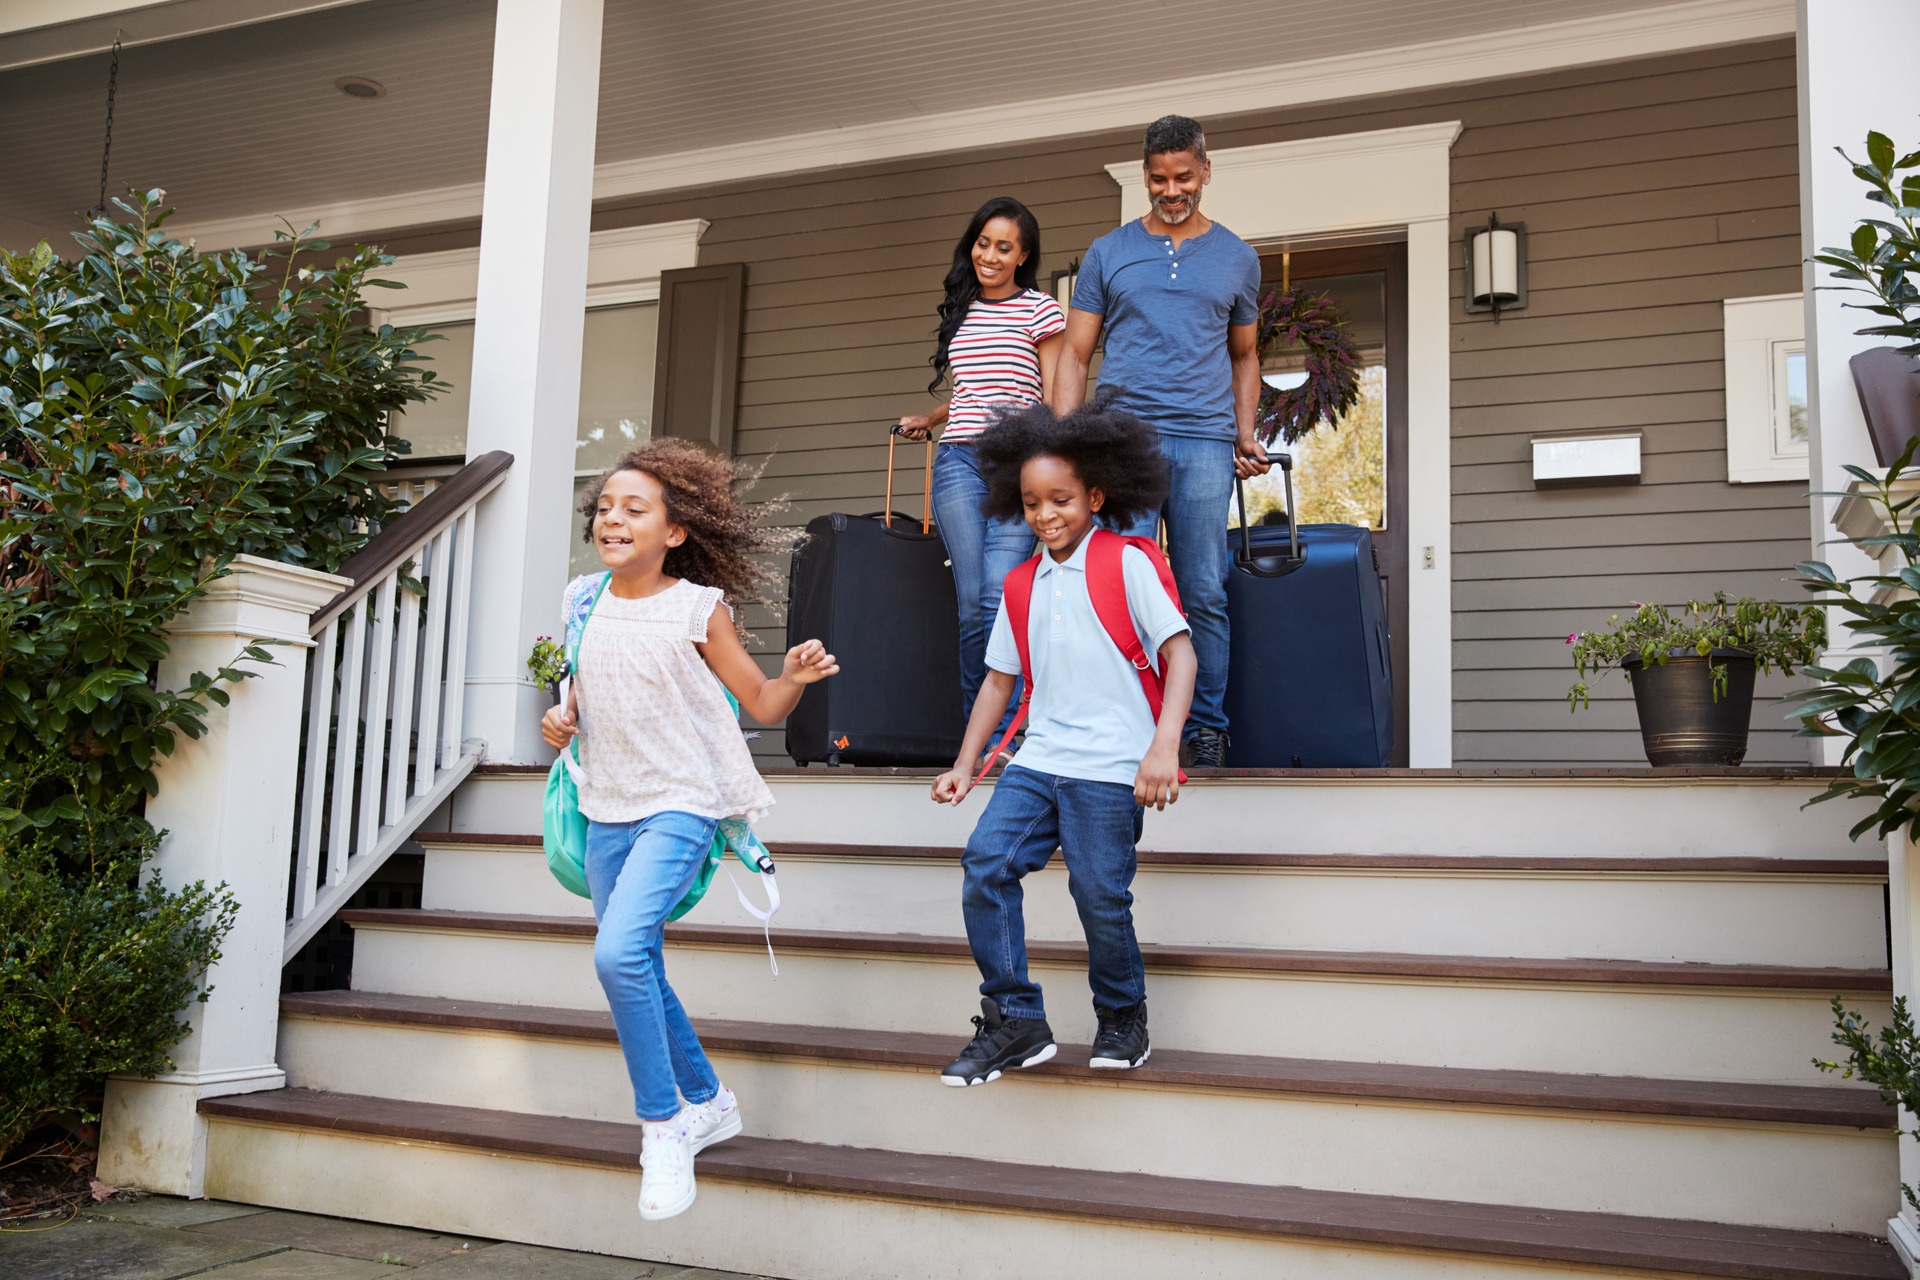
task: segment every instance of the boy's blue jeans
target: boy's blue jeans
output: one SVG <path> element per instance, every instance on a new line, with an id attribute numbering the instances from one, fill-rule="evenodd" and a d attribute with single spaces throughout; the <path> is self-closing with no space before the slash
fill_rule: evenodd
<path id="1" fill-rule="evenodd" d="M 988 490 L 972 443 L 960 442 L 938 445 L 933 478 L 932 508 L 952 567 L 958 601 L 960 662 L 964 717 L 968 717 L 984 679 L 986 646 L 1001 600 L 1005 576 L 1033 555 L 1035 539 L 1023 520 L 995 520 L 979 510 Z M 1008 712 L 1018 705 L 1018 685 Z"/>
<path id="2" fill-rule="evenodd" d="M 1226 600 L 1226 585 L 1230 559 L 1228 532 L 1235 468 L 1235 445 L 1233 441 L 1159 435 L 1160 450 L 1169 463 L 1170 492 L 1162 510 L 1144 515 L 1116 532 L 1152 537 L 1163 514 L 1167 525 L 1167 555 L 1191 629 L 1198 668 L 1188 725 L 1227 731 L 1224 701 L 1228 674 L 1230 634 Z"/>
<path id="3" fill-rule="evenodd" d="M 1109 1014 L 1142 1002 L 1146 995 L 1144 971 L 1131 913 L 1130 885 L 1136 869 L 1135 845 L 1141 833 L 1143 814 L 1130 786 L 1062 777 L 1013 765 L 1003 771 L 964 852 L 963 910 L 971 951 L 983 978 L 980 989 L 1007 1018 L 1045 1018 L 1041 988 L 1029 979 L 1024 925 L 1022 877 L 1045 866 L 1057 847 L 1061 850 L 1089 951 L 1089 979 L 1096 1011 Z"/>
<path id="4" fill-rule="evenodd" d="M 693 1104 L 710 1100 L 718 1092 L 719 1082 L 685 1012 L 668 983 L 663 968 L 663 935 L 668 916 L 690 887 L 707 854 L 718 821 L 671 810 L 633 822 L 613 823 L 589 822 L 585 861 L 587 878 L 599 927 L 594 949 L 595 967 L 612 1011 L 618 1037 L 634 1089 L 637 1116 L 646 1122 L 670 1119 L 680 1111 L 682 1098 Z"/>

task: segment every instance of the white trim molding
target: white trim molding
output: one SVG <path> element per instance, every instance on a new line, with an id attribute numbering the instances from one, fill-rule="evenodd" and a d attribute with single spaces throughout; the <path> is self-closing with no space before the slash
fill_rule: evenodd
<path id="1" fill-rule="evenodd" d="M 1785 438 L 1786 399 L 1785 366 L 1788 356 L 1805 351 L 1805 299 L 1800 292 L 1730 299 L 1723 301 L 1727 474 L 1730 483 L 1805 482 L 1809 477 L 1809 445 L 1804 439 L 1796 446 Z"/>
<path id="2" fill-rule="evenodd" d="M 711 224 L 701 218 L 592 232 L 589 237 L 586 309 L 658 301 L 662 271 L 696 266 L 699 241 Z M 426 325 L 472 320 L 476 314 L 480 251 L 477 247 L 401 256 L 382 275 L 407 287 L 394 306 L 369 310 L 375 324 Z"/>
<path id="3" fill-rule="evenodd" d="M 704 149 L 696 166 L 666 164 L 659 155 L 606 162 L 595 167 L 594 199 L 598 200 L 1141 126 L 1156 116 L 1174 110 L 1204 119 L 1325 101 L 1351 99 L 1792 36 L 1796 30 L 1793 0 L 1687 0 L 1678 3 L 1324 58 L 1020 102 L 1016 110 L 1001 104 L 769 138 Z M 479 217 L 482 186 L 478 182 L 271 213 L 264 212 L 173 227 L 174 234 L 210 249 L 270 243 L 284 220 L 301 228 L 318 222 L 333 238 Z"/>
<path id="4" fill-rule="evenodd" d="M 1409 670 L 1401 674 L 1409 689 L 1409 763 L 1414 767 L 1450 767 L 1452 760 L 1450 393 L 1450 149 L 1462 129 L 1459 121 L 1447 121 L 1411 127 L 1212 151 L 1213 176 L 1203 205 L 1208 214 L 1251 243 L 1281 244 L 1367 230 L 1406 237 L 1408 274 L 1407 425 L 1407 500 Z M 1106 166 L 1121 188 L 1123 222 L 1146 213 L 1147 199 L 1139 159 L 1131 158 Z"/>

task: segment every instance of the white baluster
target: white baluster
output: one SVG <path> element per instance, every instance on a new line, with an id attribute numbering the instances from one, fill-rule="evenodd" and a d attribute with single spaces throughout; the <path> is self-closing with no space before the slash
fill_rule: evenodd
<path id="1" fill-rule="evenodd" d="M 419 600 L 414 590 L 402 584 L 398 593 L 399 610 L 389 755 L 386 811 L 383 826 L 401 821 L 408 791 L 408 769 L 415 698 L 418 691 L 416 683 Z M 425 548 L 422 544 L 401 567 L 402 572 L 420 573 Z"/>
<path id="2" fill-rule="evenodd" d="M 438 772 L 438 737 L 442 700 L 458 695 L 442 683 L 447 634 L 450 564 L 453 530 L 449 527 L 432 540 L 431 567 L 427 578 L 428 594 L 424 647 L 424 666 L 421 678 L 422 690 L 414 794 L 423 796 L 430 790 Z"/>
<path id="3" fill-rule="evenodd" d="M 365 667 L 365 629 L 367 598 L 356 601 L 342 619 L 342 656 L 344 668 L 334 731 L 333 776 L 329 787 L 330 813 L 326 884 L 338 884 L 344 876 L 352 839 L 352 799 L 355 789 L 356 745 L 361 709 L 362 678 Z"/>
<path id="4" fill-rule="evenodd" d="M 441 762 L 443 767 L 451 767 L 460 756 L 465 696 L 465 681 L 476 512 L 469 506 L 459 521 L 451 585 L 449 641 L 448 645 L 445 720 L 442 736 Z"/>
<path id="5" fill-rule="evenodd" d="M 307 729 L 302 786 L 301 817 L 294 877 L 293 919 L 299 920 L 312 911 L 320 872 L 319 863 L 327 792 L 328 750 L 331 740 L 336 652 L 341 630 L 341 618 L 326 624 L 314 645 L 307 699 Z"/>
<path id="6" fill-rule="evenodd" d="M 382 577 L 374 596 L 366 720 L 360 766 L 358 854 L 370 853 L 377 841 L 381 815 L 383 766 L 390 710 L 389 688 L 393 664 L 394 622 L 398 567 Z"/>

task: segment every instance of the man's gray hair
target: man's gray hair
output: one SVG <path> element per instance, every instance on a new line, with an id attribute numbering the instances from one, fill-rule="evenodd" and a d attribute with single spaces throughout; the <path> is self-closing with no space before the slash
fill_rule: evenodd
<path id="1" fill-rule="evenodd" d="M 1179 115 L 1168 115 L 1152 123 L 1145 132 L 1144 161 L 1149 162 L 1157 155 L 1190 151 L 1198 160 L 1206 160 L 1206 144 L 1204 130 L 1198 121 Z"/>

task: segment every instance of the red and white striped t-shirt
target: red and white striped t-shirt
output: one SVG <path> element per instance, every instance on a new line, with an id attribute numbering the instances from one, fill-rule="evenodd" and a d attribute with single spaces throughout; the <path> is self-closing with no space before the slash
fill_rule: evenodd
<path id="1" fill-rule="evenodd" d="M 957 442 L 979 435 L 1002 411 L 1040 401 L 1043 390 L 1037 344 L 1063 331 L 1066 319 L 1056 299 L 1030 288 L 1001 300 L 975 299 L 948 348 L 954 389 L 942 442 Z"/>

